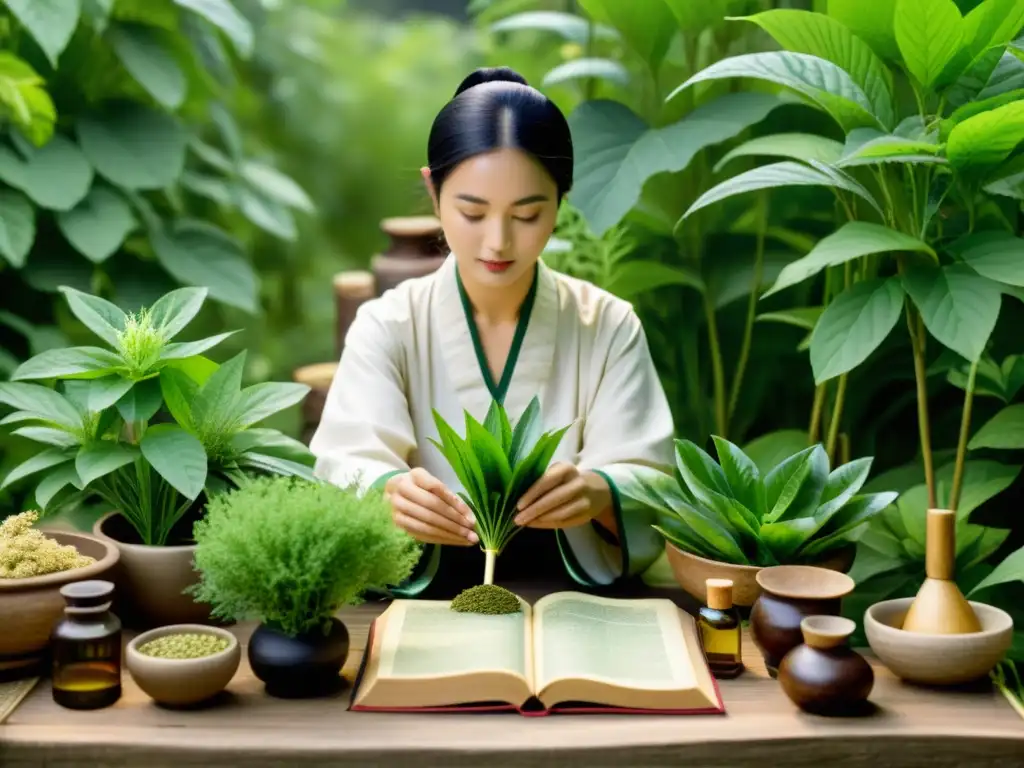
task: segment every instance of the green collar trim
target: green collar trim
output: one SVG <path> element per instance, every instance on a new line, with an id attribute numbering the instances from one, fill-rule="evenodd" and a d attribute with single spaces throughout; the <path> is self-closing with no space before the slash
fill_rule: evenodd
<path id="1" fill-rule="evenodd" d="M 504 404 L 504 400 L 511 382 L 525 336 L 536 297 L 539 274 L 539 264 L 534 268 L 534 276 L 529 290 L 521 307 L 514 335 L 499 383 L 495 383 L 481 342 L 478 328 L 473 313 L 473 308 L 456 265 L 456 279 L 465 317 L 468 325 L 477 361 L 487 387 L 493 398 L 500 404 Z"/>

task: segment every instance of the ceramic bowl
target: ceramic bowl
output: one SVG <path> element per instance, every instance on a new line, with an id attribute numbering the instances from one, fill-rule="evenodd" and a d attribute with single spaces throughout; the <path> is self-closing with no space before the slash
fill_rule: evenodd
<path id="1" fill-rule="evenodd" d="M 905 631 L 899 628 L 914 598 L 901 598 L 874 603 L 865 613 L 864 626 L 869 646 L 879 659 L 897 676 L 909 682 L 931 685 L 954 685 L 973 681 L 986 676 L 1003 657 L 1012 643 L 1013 619 L 1003 610 L 978 602 L 970 602 L 982 626 L 982 631 L 963 634 L 925 634 Z"/>
<path id="2" fill-rule="evenodd" d="M 158 703 L 170 706 L 187 706 L 206 701 L 221 692 L 233 678 L 240 664 L 241 648 L 236 637 L 228 630 L 205 625 L 177 624 L 158 628 L 142 633 L 129 642 L 125 651 L 125 662 L 128 670 L 139 688 Z M 192 659 L 173 659 L 153 657 L 142 653 L 137 649 L 152 640 L 169 634 L 213 634 L 228 640 L 229 647 L 213 655 Z"/>

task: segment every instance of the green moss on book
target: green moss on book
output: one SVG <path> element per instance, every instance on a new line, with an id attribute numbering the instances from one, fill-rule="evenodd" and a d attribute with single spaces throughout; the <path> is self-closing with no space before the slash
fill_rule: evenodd
<path id="1" fill-rule="evenodd" d="M 521 612 L 522 608 L 518 597 L 510 591 L 499 586 L 486 584 L 472 587 L 463 591 L 452 600 L 450 606 L 452 611 L 497 615 Z"/>

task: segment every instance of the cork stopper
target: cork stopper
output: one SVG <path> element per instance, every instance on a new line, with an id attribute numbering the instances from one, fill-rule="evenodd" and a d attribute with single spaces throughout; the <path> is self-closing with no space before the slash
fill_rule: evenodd
<path id="1" fill-rule="evenodd" d="M 954 510 L 938 509 L 929 509 L 927 513 L 926 534 L 926 574 L 929 579 L 948 580 L 953 579 L 955 564 L 955 536 L 956 514 Z"/>
<path id="2" fill-rule="evenodd" d="M 337 295 L 354 298 L 374 298 L 376 290 L 375 279 L 372 272 L 364 270 L 347 270 L 336 274 L 333 278 L 333 287 Z"/>
<path id="3" fill-rule="evenodd" d="M 707 606 L 714 610 L 728 610 L 732 608 L 733 604 L 733 581 L 729 579 L 710 578 L 706 580 Z"/>

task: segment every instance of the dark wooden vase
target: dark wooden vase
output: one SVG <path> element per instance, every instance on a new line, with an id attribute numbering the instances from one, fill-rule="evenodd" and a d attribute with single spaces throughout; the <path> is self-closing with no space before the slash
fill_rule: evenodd
<path id="1" fill-rule="evenodd" d="M 803 642 L 801 623 L 804 618 L 815 615 L 839 616 L 842 598 L 854 589 L 854 581 L 848 575 L 830 569 L 804 565 L 786 565 L 765 568 L 758 572 L 756 578 L 762 592 L 750 611 L 750 638 L 761 653 L 770 676 L 775 679 L 780 664 L 787 653 Z"/>
<path id="2" fill-rule="evenodd" d="M 411 217 L 396 217 L 385 219 L 381 222 L 381 229 L 391 238 L 388 248 L 371 259 L 371 267 L 378 296 L 407 279 L 423 276 L 434 272 L 444 261 L 446 253 L 440 221 L 432 216 L 415 216 Z"/>
<path id="3" fill-rule="evenodd" d="M 338 618 L 331 618 L 330 632 L 316 631 L 293 637 L 262 623 L 254 632 L 247 647 L 248 659 L 254 675 L 264 683 L 268 695 L 278 698 L 294 699 L 324 696 L 338 691 L 345 683 L 340 673 L 349 653 L 350 639 L 346 626 Z"/>
<path id="4" fill-rule="evenodd" d="M 849 647 L 849 638 L 855 628 L 854 621 L 836 616 L 809 616 L 801 622 L 803 642 L 787 654 L 779 667 L 778 679 L 786 695 L 801 709 L 814 714 L 836 716 L 861 714 L 869 709 L 867 704 L 874 682 L 873 670 L 865 659 Z"/>

